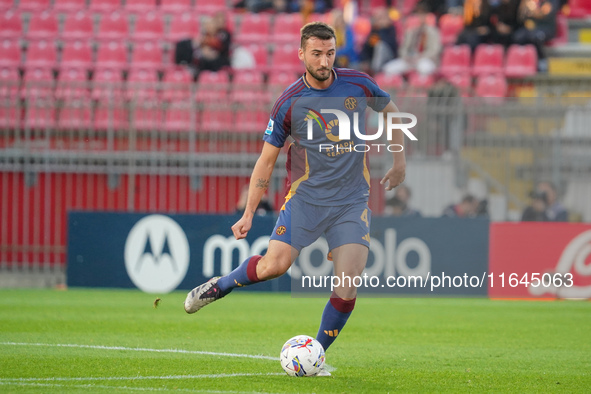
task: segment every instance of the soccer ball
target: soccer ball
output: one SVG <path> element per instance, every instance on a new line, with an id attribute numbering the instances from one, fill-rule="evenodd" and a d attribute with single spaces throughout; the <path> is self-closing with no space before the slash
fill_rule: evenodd
<path id="1" fill-rule="evenodd" d="M 306 335 L 297 335 L 286 342 L 283 346 L 280 355 L 281 366 L 289 376 L 304 377 L 315 376 L 323 368 L 325 361 L 325 354 L 323 346 L 315 339 Z"/>

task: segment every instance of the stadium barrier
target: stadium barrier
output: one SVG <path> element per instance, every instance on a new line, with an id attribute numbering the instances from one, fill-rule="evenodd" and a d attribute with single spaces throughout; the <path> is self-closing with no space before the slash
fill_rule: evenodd
<path id="1" fill-rule="evenodd" d="M 293 297 L 326 296 L 336 286 L 343 282 L 356 286 L 360 297 L 375 296 L 487 296 L 493 298 L 545 299 L 552 298 L 591 298 L 591 273 L 588 262 L 591 252 L 591 225 L 564 223 L 492 223 L 485 219 L 433 218 L 403 218 L 373 217 L 369 258 L 365 272 L 357 277 L 333 276 L 333 263 L 328 259 L 328 246 L 324 237 L 305 248 L 287 274 L 275 280 L 250 286 L 245 290 L 264 291 L 290 291 Z M 227 274 L 248 257 L 265 252 L 276 219 L 271 215 L 255 217 L 252 229 L 245 240 L 234 240 L 230 228 L 240 215 L 175 215 L 72 212 L 69 216 L 69 229 L 67 281 L 68 286 L 138 288 L 148 293 L 164 294 L 176 289 L 188 290 L 212 277 Z"/>
<path id="2" fill-rule="evenodd" d="M 264 253 L 276 220 L 272 215 L 255 217 L 252 228 L 245 240 L 235 240 L 229 227 L 240 217 L 236 215 L 174 215 L 71 212 L 69 216 L 67 279 L 68 286 L 100 287 L 136 287 L 150 293 L 166 293 L 175 289 L 190 289 L 214 276 L 227 274 L 249 256 Z M 400 295 L 483 296 L 487 295 L 487 284 L 469 285 L 448 282 L 436 284 L 429 278 L 433 276 L 455 278 L 482 276 L 488 269 L 488 235 L 489 221 L 485 219 L 429 218 L 408 218 L 398 219 L 374 217 L 372 221 L 370 256 L 365 274 L 376 278 L 359 288 L 361 295 L 395 296 Z M 306 286 L 304 276 L 316 277 L 316 283 L 332 274 L 332 262 L 327 259 L 328 247 L 326 239 L 322 238 L 304 250 L 288 274 L 276 280 L 251 286 L 248 290 L 265 291 L 292 291 L 293 296 L 307 296 L 330 291 L 330 282 L 322 286 Z M 414 277 L 421 283 L 394 282 L 396 277 Z"/>

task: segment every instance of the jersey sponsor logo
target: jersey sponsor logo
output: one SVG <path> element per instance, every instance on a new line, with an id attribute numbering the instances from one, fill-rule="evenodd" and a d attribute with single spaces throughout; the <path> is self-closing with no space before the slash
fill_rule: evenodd
<path id="1" fill-rule="evenodd" d="M 286 232 L 286 227 L 282 225 L 283 226 L 279 226 L 276 231 L 276 234 L 280 236 L 285 234 Z"/>
<path id="2" fill-rule="evenodd" d="M 271 134 L 273 131 L 274 126 L 274 122 L 271 118 L 269 121 L 266 129 L 265 132 L 266 135 L 271 135 Z"/>
<path id="3" fill-rule="evenodd" d="M 347 97 L 344 102 L 344 105 L 346 109 L 351 110 L 355 110 L 357 107 L 357 99 L 354 97 Z"/>

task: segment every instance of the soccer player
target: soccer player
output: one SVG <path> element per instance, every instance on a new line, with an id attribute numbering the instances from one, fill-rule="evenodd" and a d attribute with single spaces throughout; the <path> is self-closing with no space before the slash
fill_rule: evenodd
<path id="1" fill-rule="evenodd" d="M 353 277 L 362 274 L 367 261 L 369 249 L 369 229 L 371 213 L 368 207 L 369 177 L 366 148 L 354 150 L 352 145 L 367 142 L 351 131 L 349 140 L 339 139 L 342 122 L 336 128 L 336 119 L 321 109 L 328 109 L 357 114 L 362 121 L 355 129 L 364 134 L 365 110 L 367 106 L 381 113 L 385 130 L 387 112 L 399 112 L 388 94 L 379 88 L 374 80 L 364 73 L 353 70 L 334 67 L 336 40 L 333 28 L 323 22 L 312 22 L 301 28 L 301 44 L 298 54 L 306 69 L 305 74 L 285 90 L 275 103 L 264 137 L 264 146 L 251 175 L 246 208 L 243 216 L 231 227 L 236 240 L 245 238 L 250 229 L 256 209 L 269 184 L 276 160 L 288 136 L 292 138 L 286 163 L 290 188 L 270 240 L 266 254 L 250 257 L 228 275 L 211 279 L 188 293 L 184 306 L 187 313 L 193 313 L 228 294 L 235 288 L 279 277 L 287 271 L 303 249 L 325 233 L 333 263 L 335 275 Z M 323 312 L 317 338 L 326 351 L 342 330 L 354 307 L 357 291 L 346 283 L 334 290 Z M 388 191 L 404 181 L 406 164 L 403 149 L 392 149 L 393 164 L 381 181 Z M 389 143 L 403 146 L 402 130 L 393 130 Z"/>

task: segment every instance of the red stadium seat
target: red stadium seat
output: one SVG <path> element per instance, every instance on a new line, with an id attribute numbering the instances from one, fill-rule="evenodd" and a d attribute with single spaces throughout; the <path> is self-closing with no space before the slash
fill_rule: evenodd
<path id="1" fill-rule="evenodd" d="M 130 66 L 133 69 L 156 70 L 162 69 L 163 62 L 162 61 L 162 51 L 159 45 L 151 42 L 146 42 L 142 43 L 135 44 L 132 54 L 132 60 Z"/>
<path id="2" fill-rule="evenodd" d="M 293 72 L 279 72 L 275 71 L 270 73 L 268 81 L 268 89 L 270 93 L 273 100 L 279 97 L 284 90 L 298 79 L 299 75 Z"/>
<path id="3" fill-rule="evenodd" d="M 3 40 L 0 44 L 0 68 L 16 68 L 20 67 L 21 63 L 21 50 L 18 41 L 9 40 Z"/>
<path id="4" fill-rule="evenodd" d="M 125 10 L 129 12 L 140 13 L 151 12 L 155 11 L 157 7 L 156 4 L 156 0 L 125 0 Z"/>
<path id="5" fill-rule="evenodd" d="M 237 33 L 235 36 L 236 43 L 241 44 L 255 44 L 268 42 L 270 39 L 270 33 L 271 19 L 269 14 L 254 14 L 248 13 L 243 16 Z"/>
<path id="6" fill-rule="evenodd" d="M 268 96 L 265 88 L 263 75 L 261 71 L 242 70 L 238 70 L 234 73 L 234 77 L 232 83 L 232 101 L 247 104 L 255 104 L 267 101 Z"/>
<path id="7" fill-rule="evenodd" d="M 62 69 L 59 73 L 55 95 L 59 99 L 77 99 L 90 97 L 90 94 L 87 77 L 87 72 L 79 69 Z"/>
<path id="8" fill-rule="evenodd" d="M 50 9 L 51 5 L 50 0 L 19 0 L 19 9 L 26 11 L 39 12 Z"/>
<path id="9" fill-rule="evenodd" d="M 21 12 L 16 12 L 12 10 L 9 10 L 2 13 L 0 17 L 0 26 L 3 26 L 0 30 L 0 39 L 11 39 L 20 38 L 23 34 L 21 15 Z"/>
<path id="10" fill-rule="evenodd" d="M 163 129 L 170 132 L 190 132 L 195 131 L 199 115 L 193 108 L 188 101 L 183 100 L 181 101 L 173 101 L 166 107 L 164 117 Z"/>
<path id="11" fill-rule="evenodd" d="M 103 41 L 110 40 L 124 40 L 128 38 L 129 34 L 128 21 L 126 15 L 120 12 L 116 11 L 111 13 L 102 15 L 99 24 L 97 36 L 96 38 Z"/>
<path id="12" fill-rule="evenodd" d="M 44 68 L 40 68 L 36 69 L 27 69 L 24 74 L 23 83 L 21 94 L 21 98 L 52 98 L 53 94 L 54 82 L 52 72 L 50 69 Z"/>
<path id="13" fill-rule="evenodd" d="M 494 45 L 480 44 L 476 49 L 474 55 L 474 63 L 472 69 L 472 73 L 477 76 L 489 74 L 496 74 L 503 73 L 504 59 L 504 49 L 502 45 Z"/>
<path id="14" fill-rule="evenodd" d="M 15 7 L 14 1 L 12 0 L 0 0 L 0 12 L 3 11 L 11 9 Z"/>
<path id="15" fill-rule="evenodd" d="M 442 44 L 445 46 L 449 45 L 453 45 L 456 41 L 459 34 L 464 28 L 464 23 L 462 15 L 450 14 L 445 14 L 441 16 L 439 22 L 439 26 Z"/>
<path id="16" fill-rule="evenodd" d="M 511 78 L 519 78 L 536 75 L 537 73 L 537 64 L 538 62 L 536 48 L 531 44 L 522 46 L 518 45 L 511 45 L 507 51 L 505 70 L 505 76 Z"/>
<path id="17" fill-rule="evenodd" d="M 53 10 L 61 12 L 74 12 L 86 9 L 86 0 L 54 0 Z"/>
<path id="18" fill-rule="evenodd" d="M 462 74 L 447 75 L 446 78 L 452 85 L 458 89 L 462 97 L 469 97 L 470 93 L 471 83 L 471 78 L 470 74 L 464 73 Z"/>
<path id="19" fill-rule="evenodd" d="M 214 102 L 215 103 L 226 102 L 229 85 L 229 77 L 227 72 L 221 71 L 218 72 L 204 71 L 199 74 L 197 83 L 196 98 L 197 101 L 208 103 Z"/>
<path id="20" fill-rule="evenodd" d="M 70 98 L 65 100 L 59 111 L 58 128 L 65 130 L 83 130 L 92 128 L 91 112 L 92 113 L 91 103 L 86 100 L 74 99 Z"/>
<path id="21" fill-rule="evenodd" d="M 20 82 L 19 73 L 16 68 L 0 68 L 0 129 L 15 128 L 20 126 L 20 117 L 19 96 Z"/>
<path id="22" fill-rule="evenodd" d="M 420 26 L 420 17 L 412 14 L 410 15 L 404 19 L 403 23 L 404 27 L 404 31 L 412 29 L 414 29 Z M 436 26 L 437 23 L 435 15 L 431 13 L 429 13 L 426 19 L 426 23 L 431 26 Z"/>
<path id="23" fill-rule="evenodd" d="M 547 46 L 557 46 L 567 44 L 569 40 L 569 31 L 568 18 L 561 14 L 556 15 L 556 33 L 555 37 L 547 42 Z"/>
<path id="24" fill-rule="evenodd" d="M 92 59 L 92 51 L 91 44 L 87 41 L 74 41 L 72 42 L 66 42 L 63 47 L 62 52 L 62 57 L 60 65 L 60 69 L 69 69 L 73 68 L 82 69 L 91 69 L 93 64 Z"/>
<path id="25" fill-rule="evenodd" d="M 200 127 L 200 131 L 205 132 L 228 132 L 234 130 L 234 126 L 233 120 L 232 111 L 223 109 L 210 108 L 202 112 L 201 116 Z"/>
<path id="26" fill-rule="evenodd" d="M 471 51 L 469 45 L 458 45 L 444 48 L 439 69 L 440 73 L 446 77 L 451 75 L 465 73 L 470 73 L 471 61 Z"/>
<path id="27" fill-rule="evenodd" d="M 62 41 L 77 40 L 90 40 L 94 36 L 92 19 L 89 13 L 82 11 L 72 14 L 66 16 L 61 37 Z"/>
<path id="28" fill-rule="evenodd" d="M 195 11 L 200 14 L 212 14 L 219 11 L 225 11 L 227 7 L 225 0 L 195 0 Z"/>
<path id="29" fill-rule="evenodd" d="M 380 73 L 375 76 L 375 80 L 378 85 L 381 88 L 385 90 L 396 89 L 401 89 L 404 85 L 404 81 L 401 75 Z"/>
<path id="30" fill-rule="evenodd" d="M 294 45 L 276 45 L 271 58 L 272 69 L 277 71 L 296 72 L 304 72 L 304 67 L 298 56 L 298 46 Z"/>
<path id="31" fill-rule="evenodd" d="M 236 112 L 234 123 L 232 130 L 234 131 L 248 133 L 262 133 L 266 127 L 269 117 L 269 111 L 265 110 L 242 110 Z"/>
<path id="32" fill-rule="evenodd" d="M 502 98 L 506 96 L 507 90 L 507 82 L 504 76 L 495 74 L 493 75 L 485 75 L 478 77 L 476 84 L 475 91 L 477 96 L 482 97 L 487 97 Z"/>
<path id="33" fill-rule="evenodd" d="M 432 86 L 434 82 L 434 77 L 431 75 L 424 75 L 417 73 L 411 73 L 408 80 L 410 89 L 411 88 L 423 90 L 426 90 Z"/>
<path id="34" fill-rule="evenodd" d="M 55 102 L 52 100 L 44 98 L 30 96 L 26 105 L 25 118 L 25 127 L 40 130 L 51 129 L 56 126 L 56 113 Z"/>
<path id="35" fill-rule="evenodd" d="M 199 32 L 200 24 L 198 16 L 190 13 L 182 13 L 184 14 L 173 15 L 170 24 L 169 33 L 165 36 L 166 40 L 173 43 L 180 40 L 185 39 L 193 38 L 197 36 Z"/>
<path id="36" fill-rule="evenodd" d="M 135 130 L 146 131 L 160 130 L 162 126 L 163 116 L 161 104 L 158 100 L 152 99 L 142 99 L 134 102 L 132 107 L 130 109 L 130 115 L 131 122 L 130 126 Z"/>
<path id="37" fill-rule="evenodd" d="M 591 16 L 591 3 L 587 0 L 569 0 L 568 4 L 569 9 L 568 18 L 585 18 Z"/>
<path id="38" fill-rule="evenodd" d="M 125 102 L 121 100 L 114 99 L 110 100 L 99 101 L 99 104 L 95 111 L 93 125 L 95 130 L 104 131 L 109 131 L 128 130 L 129 126 L 129 116 Z"/>
<path id="39" fill-rule="evenodd" d="M 6 104 L 5 100 L 11 98 L 17 98 L 20 85 L 20 79 L 18 70 L 15 68 L 0 68 L 0 106 L 4 105 Z"/>
<path id="40" fill-rule="evenodd" d="M 154 70 L 136 69 L 130 72 L 127 79 L 127 86 L 126 95 L 128 99 L 136 99 L 136 101 L 153 100 L 157 97 L 158 79 L 156 72 Z"/>
<path id="41" fill-rule="evenodd" d="M 41 40 L 43 41 L 30 42 L 26 55 L 25 68 L 55 68 L 57 65 L 57 51 L 53 41 L 49 41 Z"/>
<path id="42" fill-rule="evenodd" d="M 163 81 L 163 100 L 170 101 L 178 101 L 190 99 L 193 84 L 191 71 L 183 67 L 184 68 L 176 68 L 167 70 L 164 74 Z"/>
<path id="43" fill-rule="evenodd" d="M 21 110 L 18 106 L 17 100 L 14 100 L 14 95 L 10 101 L 3 100 L 0 104 L 0 128 L 5 129 L 15 128 L 19 128 L 21 124 Z"/>
<path id="44" fill-rule="evenodd" d="M 277 43 L 298 43 L 300 39 L 300 30 L 303 25 L 303 20 L 300 13 L 296 13 L 290 14 L 282 13 L 277 15 L 274 20 L 271 36 L 272 40 Z"/>
<path id="45" fill-rule="evenodd" d="M 270 69 L 268 61 L 268 53 L 267 49 L 265 45 L 259 45 L 253 44 L 244 47 L 254 56 L 257 71 L 258 70 L 264 72 L 268 71 Z"/>
<path id="46" fill-rule="evenodd" d="M 44 11 L 40 13 L 33 13 L 30 20 L 26 36 L 28 40 L 35 39 L 53 39 L 57 38 L 58 34 L 58 21 L 56 15 L 53 13 L 48 11 Z"/>
<path id="47" fill-rule="evenodd" d="M 97 54 L 97 58 L 95 66 L 96 69 L 111 69 L 120 71 L 127 68 L 128 65 L 127 60 L 127 52 L 124 45 L 116 41 L 109 42 L 100 44 Z"/>
<path id="48" fill-rule="evenodd" d="M 166 13 L 187 13 L 192 11 L 192 4 L 191 0 L 160 0 L 160 10 Z"/>
<path id="49" fill-rule="evenodd" d="M 156 41 L 161 39 L 164 35 L 164 22 L 161 14 L 156 12 L 150 12 L 138 16 L 135 23 L 135 29 L 132 38 L 134 41 L 143 40 L 149 40 Z"/>
<path id="50" fill-rule="evenodd" d="M 95 73 L 92 83 L 92 93 L 91 95 L 93 99 L 104 100 L 111 98 L 120 99 L 123 95 L 123 80 L 121 72 L 108 69 L 100 70 L 99 68 Z"/>
<path id="51" fill-rule="evenodd" d="M 96 12 L 108 13 L 122 9 L 121 0 L 90 0 L 89 9 Z"/>

